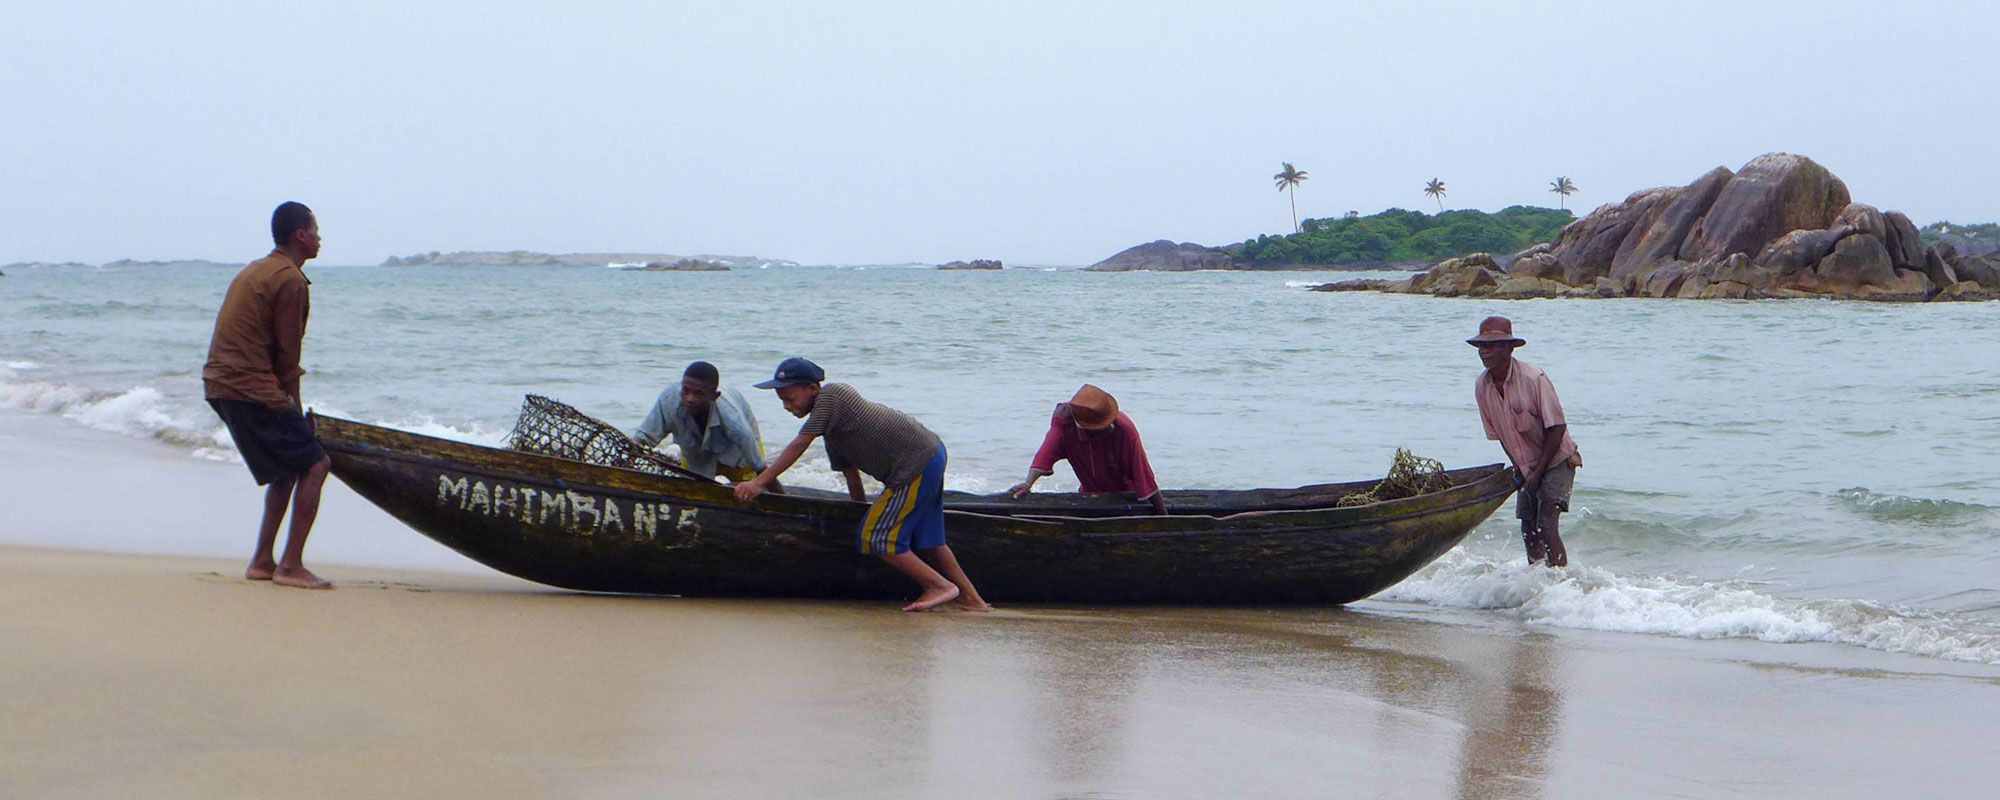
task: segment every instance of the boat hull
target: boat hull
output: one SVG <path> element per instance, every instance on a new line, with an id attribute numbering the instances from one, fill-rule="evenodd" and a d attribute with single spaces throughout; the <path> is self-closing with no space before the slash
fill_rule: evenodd
<path id="1" fill-rule="evenodd" d="M 341 481 L 417 531 L 491 568 L 532 581 L 575 590 L 692 596 L 887 599 L 911 594 L 910 584 L 879 560 L 855 554 L 852 535 L 867 506 L 830 493 L 800 490 L 739 505 L 728 487 L 439 439 L 317 415 L 313 421 Z M 1514 474 L 1499 464 L 1453 472 L 1457 486 L 1428 495 L 1349 508 L 1330 508 L 1334 498 L 1370 486 L 1367 482 L 1283 490 L 1170 493 L 1173 517 L 1124 516 L 1129 500 L 1041 494 L 1021 501 L 950 493 L 945 523 L 953 551 L 989 600 L 1010 603 L 1245 605 L 1336 605 L 1366 597 L 1403 579 L 1454 546 L 1513 493 Z"/>

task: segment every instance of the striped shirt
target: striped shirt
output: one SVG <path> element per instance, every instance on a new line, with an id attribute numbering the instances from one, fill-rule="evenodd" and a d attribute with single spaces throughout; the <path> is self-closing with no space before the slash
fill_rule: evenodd
<path id="1" fill-rule="evenodd" d="M 847 384 L 831 383 L 823 385 L 799 434 L 823 437 L 831 466 L 836 471 L 856 469 L 878 480 L 886 487 L 898 487 L 916 481 L 942 444 L 938 436 L 908 414 L 865 399 Z"/>

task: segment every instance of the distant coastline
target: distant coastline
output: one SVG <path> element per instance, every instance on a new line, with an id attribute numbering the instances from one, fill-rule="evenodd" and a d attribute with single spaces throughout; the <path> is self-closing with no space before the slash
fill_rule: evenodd
<path id="1" fill-rule="evenodd" d="M 17 262 L 0 265 L 0 270 L 17 269 L 54 268 L 131 269 L 144 268 L 196 268 L 219 267 L 240 267 L 249 262 L 218 262 L 199 259 L 151 260 L 120 259 L 100 264 L 92 264 L 81 262 L 51 262 L 31 261 Z"/>
<path id="2" fill-rule="evenodd" d="M 605 267 L 616 264 L 671 265 L 686 261 L 714 264 L 726 268 L 755 268 L 763 266 L 797 266 L 796 262 L 752 256 L 701 254 L 691 256 L 660 253 L 614 252 L 594 252 L 554 254 L 522 250 L 506 251 L 464 251 L 448 252 L 433 251 L 402 257 L 391 256 L 380 264 L 384 267 L 471 266 L 514 267 L 535 266 Z"/>

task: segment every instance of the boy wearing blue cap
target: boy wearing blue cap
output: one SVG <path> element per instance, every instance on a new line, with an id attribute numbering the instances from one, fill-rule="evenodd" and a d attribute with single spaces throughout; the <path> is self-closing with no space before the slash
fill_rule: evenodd
<path id="1" fill-rule="evenodd" d="M 757 477 L 734 486 L 738 501 L 750 503 L 801 457 L 815 438 L 825 437 L 830 466 L 844 474 L 851 498 L 866 501 L 859 475 L 864 472 L 882 483 L 884 489 L 869 509 L 857 531 L 857 550 L 864 555 L 874 555 L 919 583 L 923 593 L 902 610 L 925 611 L 948 602 L 965 611 L 990 610 L 956 560 L 945 539 L 941 488 L 948 455 L 939 437 L 911 416 L 865 399 L 848 384 L 824 384 L 824 371 L 808 359 L 793 356 L 780 363 L 772 380 L 756 384 L 758 388 L 775 389 L 788 412 L 806 420 L 796 438 Z"/>

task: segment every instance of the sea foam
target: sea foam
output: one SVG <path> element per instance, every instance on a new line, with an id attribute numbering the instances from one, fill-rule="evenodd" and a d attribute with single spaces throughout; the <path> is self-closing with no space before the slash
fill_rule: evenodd
<path id="1" fill-rule="evenodd" d="M 2000 665 L 2000 627 L 1932 612 L 1860 600 L 1801 600 L 1773 597 L 1742 584 L 1623 574 L 1585 565 L 1553 570 L 1531 566 L 1519 559 L 1502 560 L 1459 549 L 1377 597 L 1381 599 L 1419 602 L 1437 606 L 1506 611 L 1528 623 L 1570 628 L 1703 639 L 1742 638 L 1781 643 L 1824 642 L 1966 662 Z"/>

